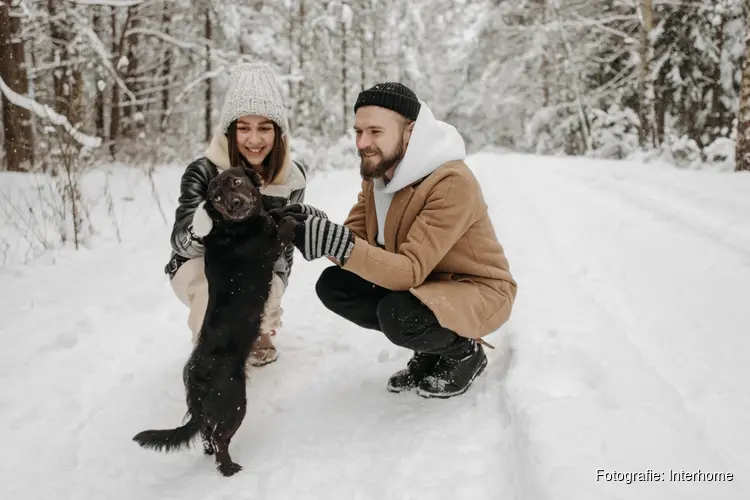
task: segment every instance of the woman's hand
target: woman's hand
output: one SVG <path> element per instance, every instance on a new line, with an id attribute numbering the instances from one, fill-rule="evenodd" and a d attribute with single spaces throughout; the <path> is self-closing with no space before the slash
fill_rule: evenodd
<path id="1" fill-rule="evenodd" d="M 213 222 L 204 207 L 206 201 L 202 201 L 197 207 L 193 215 L 192 221 L 188 228 L 191 234 L 194 238 L 201 239 L 209 234 L 213 227 Z"/>

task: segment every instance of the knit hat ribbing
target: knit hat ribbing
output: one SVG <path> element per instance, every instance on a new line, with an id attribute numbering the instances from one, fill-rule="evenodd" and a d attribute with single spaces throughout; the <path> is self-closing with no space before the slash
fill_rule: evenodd
<path id="1" fill-rule="evenodd" d="M 231 73 L 229 85 L 222 110 L 221 121 L 221 131 L 226 133 L 231 122 L 243 116 L 250 115 L 264 116 L 274 121 L 281 129 L 283 135 L 288 135 L 288 120 L 279 83 L 271 67 L 264 63 L 256 62 L 254 63 L 243 63 L 234 67 Z"/>
<path id="2" fill-rule="evenodd" d="M 389 109 L 398 113 L 411 120 L 416 120 L 421 106 L 420 102 L 414 92 L 403 84 L 395 82 L 379 83 L 370 88 L 360 92 L 354 107 L 355 114 L 359 107 L 373 105 Z"/>

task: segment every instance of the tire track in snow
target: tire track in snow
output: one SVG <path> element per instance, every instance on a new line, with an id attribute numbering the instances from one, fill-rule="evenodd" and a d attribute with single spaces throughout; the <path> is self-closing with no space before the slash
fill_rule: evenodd
<path id="1" fill-rule="evenodd" d="M 565 171 L 555 170 L 554 173 L 560 181 L 577 181 L 593 192 L 606 192 L 641 209 L 646 213 L 661 217 L 668 226 L 676 225 L 691 231 L 708 242 L 721 245 L 737 254 L 745 266 L 750 267 L 750 236 L 743 224 L 738 229 L 727 223 L 727 214 L 714 212 L 712 208 L 691 203 L 673 196 L 662 189 L 669 183 L 661 182 L 650 185 L 642 180 L 635 180 L 628 176 L 602 175 L 592 178 L 585 172 L 570 169 Z M 744 214 L 740 211 L 733 214 L 738 217 L 737 223 L 745 221 L 738 218 Z"/>
<path id="2" fill-rule="evenodd" d="M 746 198 L 746 191 L 742 188 L 742 184 L 735 186 L 736 192 L 722 190 L 720 196 L 716 196 L 716 191 L 711 188 L 712 182 L 723 181 L 722 177 L 710 172 L 680 172 L 686 177 L 680 177 L 673 175 L 663 177 L 652 171 L 648 172 L 641 171 L 624 173 L 616 178 L 645 187 L 658 188 L 663 201 L 666 195 L 689 207 L 700 205 L 701 209 L 710 210 L 715 216 L 724 218 L 731 216 L 745 213 L 748 208 L 748 202 Z M 692 183 L 701 182 L 701 185 L 689 185 Z M 724 175 L 735 175 L 733 172 Z M 737 179 L 742 180 L 743 176 Z"/>
<path id="3" fill-rule="evenodd" d="M 559 237 L 564 223 L 545 195 L 557 190 L 561 198 L 583 203 L 582 197 L 548 179 L 550 167 L 529 165 L 529 157 L 521 164 L 488 157 L 485 169 L 479 156 L 476 168 L 488 199 L 497 200 L 493 217 L 520 284 L 519 299 L 508 329 L 513 332 L 514 361 L 506 385 L 513 424 L 519 494 L 524 498 L 665 498 L 677 494 L 681 498 L 704 498 L 709 491 L 714 498 L 737 498 L 736 485 L 705 489 L 677 483 L 629 485 L 596 483 L 596 468 L 627 470 L 694 465 L 709 468 L 712 464 L 721 467 L 722 460 L 703 439 L 700 425 L 690 416 L 677 393 L 628 337 L 630 324 L 610 309 L 586 282 L 588 272 L 580 267 L 575 252 L 582 249 Z M 601 281 L 599 285 L 617 287 L 616 283 Z"/>
<path id="4" fill-rule="evenodd" d="M 625 228 L 639 225 L 642 233 L 650 236 L 641 242 L 640 257 L 626 277 L 622 270 L 601 259 L 602 254 L 588 253 L 593 259 L 584 263 L 573 249 L 569 254 L 583 272 L 584 281 L 591 290 L 611 304 L 617 304 L 616 313 L 629 323 L 632 341 L 641 348 L 659 372 L 678 392 L 695 420 L 701 422 L 706 436 L 725 460 L 750 470 L 750 437 L 743 431 L 746 426 L 741 415 L 750 412 L 750 399 L 745 382 L 750 374 L 744 357 L 750 346 L 746 332 L 750 317 L 745 298 L 750 294 L 750 250 L 737 244 L 748 231 L 748 222 L 744 220 L 737 230 L 726 235 L 708 224 L 706 217 L 693 210 L 696 223 L 686 220 L 671 196 L 662 203 L 657 196 L 658 188 L 647 186 L 631 193 L 606 170 L 600 172 L 594 185 L 586 177 L 587 171 L 572 169 L 556 169 L 553 182 L 559 188 L 567 185 L 575 197 L 591 207 L 591 213 L 611 214 L 611 220 Z M 601 286 L 616 279 L 638 282 L 650 287 L 636 294 L 631 287 Z M 624 232 L 611 231 L 612 241 L 626 242 L 634 235 Z M 726 219 L 712 215 L 712 224 L 726 227 Z"/>
<path id="5" fill-rule="evenodd" d="M 628 332 L 638 327 L 636 323 L 630 320 L 615 307 L 603 300 L 600 293 L 588 283 L 587 277 L 590 273 L 581 273 L 580 268 L 574 263 L 576 259 L 564 258 L 557 263 L 564 269 L 568 279 L 564 282 L 577 287 L 590 303 L 592 308 L 597 309 L 598 315 L 602 317 L 610 330 L 631 345 L 639 357 L 639 361 L 664 383 L 668 390 L 673 391 L 686 415 L 692 418 L 689 411 L 679 393 L 671 382 L 662 376 L 654 364 L 645 354 L 644 350 L 631 340 Z M 565 255 L 565 245 L 558 235 L 559 227 L 555 228 L 549 221 L 549 217 L 545 217 L 538 204 L 526 203 L 526 213 L 532 213 L 537 227 L 542 228 L 546 241 L 550 244 L 550 248 L 559 250 L 559 255 Z M 539 187 L 539 180 L 538 176 L 532 185 L 528 185 L 518 191 L 522 192 L 528 192 Z M 559 188 L 560 184 L 555 181 L 554 185 Z"/>

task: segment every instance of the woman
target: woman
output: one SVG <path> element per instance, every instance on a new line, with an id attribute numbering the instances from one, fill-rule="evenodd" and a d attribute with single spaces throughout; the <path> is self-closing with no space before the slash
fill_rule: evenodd
<path id="1" fill-rule="evenodd" d="M 171 236 L 172 256 L 165 269 L 177 297 L 189 307 L 188 325 L 193 334 L 193 344 L 197 340 L 207 305 L 207 284 L 204 272 L 203 247 L 201 240 L 192 233 L 193 216 L 198 205 L 205 200 L 209 181 L 222 170 L 242 164 L 249 165 L 260 173 L 264 181 L 261 192 L 266 210 L 303 202 L 306 186 L 306 174 L 303 166 L 291 160 L 287 117 L 279 85 L 271 68 L 263 63 L 240 64 L 232 71 L 230 86 L 223 105 L 220 127 L 203 156 L 189 164 L 181 179 L 179 203 Z M 290 246 L 277 262 L 270 295 L 261 327 L 261 334 L 255 345 L 248 361 L 251 365 L 261 366 L 277 360 L 277 351 L 271 339 L 281 325 L 281 300 L 291 273 L 294 247 Z"/>

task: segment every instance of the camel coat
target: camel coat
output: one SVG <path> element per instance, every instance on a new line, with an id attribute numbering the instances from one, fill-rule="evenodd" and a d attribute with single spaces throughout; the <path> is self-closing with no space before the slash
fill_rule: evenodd
<path id="1" fill-rule="evenodd" d="M 409 291 L 434 312 L 442 326 L 468 338 L 481 338 L 497 330 L 509 319 L 517 291 L 517 284 L 511 274 L 503 247 L 498 240 L 478 181 L 463 160 L 446 162 L 427 176 L 394 193 L 385 217 L 383 234 L 379 237 L 376 203 L 372 180 L 364 180 L 357 201 L 344 223 L 355 234 L 355 245 L 343 268 L 373 283 L 395 291 Z"/>

